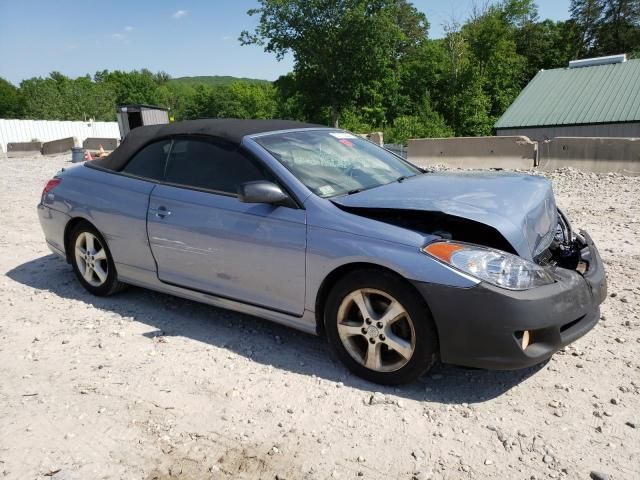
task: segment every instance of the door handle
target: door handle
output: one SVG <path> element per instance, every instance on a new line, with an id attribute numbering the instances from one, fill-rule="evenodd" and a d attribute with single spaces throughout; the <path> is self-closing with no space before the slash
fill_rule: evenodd
<path id="1" fill-rule="evenodd" d="M 169 211 L 165 206 L 161 206 L 156 209 L 150 208 L 150 211 L 154 213 L 156 217 L 162 219 L 172 214 L 171 213 L 170 209 Z"/>

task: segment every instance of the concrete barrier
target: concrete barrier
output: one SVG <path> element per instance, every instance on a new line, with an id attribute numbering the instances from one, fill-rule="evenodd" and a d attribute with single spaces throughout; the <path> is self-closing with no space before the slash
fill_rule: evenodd
<path id="1" fill-rule="evenodd" d="M 383 134 L 383 132 L 371 132 L 373 133 L 363 134 L 359 134 L 359 137 L 360 136 L 367 139 L 372 142 L 378 144 L 376 145 L 382 146 L 384 145 Z"/>
<path id="2" fill-rule="evenodd" d="M 531 169 L 535 166 L 537 155 L 537 143 L 524 136 L 496 136 L 492 137 L 465 137 L 420 139 L 408 140 L 408 160 L 419 166 L 426 166 L 438 164 L 444 164 L 451 167 L 472 169 L 479 168 Z"/>
<path id="3" fill-rule="evenodd" d="M 63 153 L 70 151 L 74 147 L 81 147 L 80 143 L 76 137 L 69 137 L 61 139 L 43 143 L 42 148 L 42 154 L 47 155 Z"/>
<path id="4" fill-rule="evenodd" d="M 116 149 L 118 145 L 119 140 L 115 138 L 102 138 L 90 137 L 85 139 L 82 145 L 83 149 L 94 150 L 99 150 L 101 145 L 105 151 L 112 151 Z"/>
<path id="5" fill-rule="evenodd" d="M 10 158 L 33 155 L 40 155 L 42 147 L 42 142 L 36 141 L 31 142 L 11 142 L 7 143 L 7 157 Z"/>
<path id="6" fill-rule="evenodd" d="M 640 175 L 640 138 L 588 137 L 558 137 L 539 143 L 539 169 L 546 171 L 567 167 L 571 167 L 596 173 L 617 172 L 629 175 Z"/>

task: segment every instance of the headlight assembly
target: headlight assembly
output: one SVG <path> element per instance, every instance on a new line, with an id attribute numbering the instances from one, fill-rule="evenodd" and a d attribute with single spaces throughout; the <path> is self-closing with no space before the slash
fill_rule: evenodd
<path id="1" fill-rule="evenodd" d="M 447 241 L 445 242 L 435 242 L 424 247 L 423 252 L 467 274 L 486 282 L 499 287 L 512 290 L 525 290 L 554 283 L 553 277 L 542 267 L 532 262 L 502 251 L 475 245 Z"/>

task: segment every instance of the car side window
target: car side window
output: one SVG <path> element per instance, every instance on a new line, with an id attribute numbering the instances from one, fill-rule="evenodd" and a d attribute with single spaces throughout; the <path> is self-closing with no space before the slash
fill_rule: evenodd
<path id="1" fill-rule="evenodd" d="M 164 175 L 167 157 L 171 148 L 171 139 L 159 141 L 146 146 L 132 157 L 122 170 L 125 173 L 153 180 L 161 181 L 164 179 Z"/>
<path id="2" fill-rule="evenodd" d="M 272 180 L 266 172 L 240 151 L 235 145 L 218 140 L 192 139 L 182 139 L 176 138 L 170 154 L 165 177 L 166 182 L 191 187 L 236 195 L 239 186 L 244 182 L 267 179 Z"/>

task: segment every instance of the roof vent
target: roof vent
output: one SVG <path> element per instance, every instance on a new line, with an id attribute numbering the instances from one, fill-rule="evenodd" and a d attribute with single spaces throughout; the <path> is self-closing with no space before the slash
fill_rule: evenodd
<path id="1" fill-rule="evenodd" d="M 590 58 L 578 60 L 574 60 L 569 62 L 568 68 L 577 68 L 593 66 L 623 63 L 627 61 L 626 54 L 620 54 L 618 55 L 613 55 L 600 57 Z"/>

